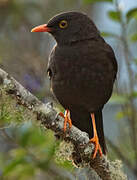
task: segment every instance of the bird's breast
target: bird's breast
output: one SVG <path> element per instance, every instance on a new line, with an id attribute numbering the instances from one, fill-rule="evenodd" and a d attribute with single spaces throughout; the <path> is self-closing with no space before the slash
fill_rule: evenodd
<path id="1" fill-rule="evenodd" d="M 54 54 L 53 59 L 55 67 L 55 73 L 51 81 L 53 91 L 60 103 L 66 107 L 68 103 L 69 104 L 75 104 L 84 103 L 84 106 L 89 103 L 89 106 L 94 106 L 96 109 L 98 105 L 102 105 L 101 106 L 105 104 L 109 98 L 111 94 L 113 85 L 113 78 L 111 74 L 113 68 L 111 64 L 108 59 L 103 56 L 102 57 L 97 54 L 99 53 L 92 50 L 91 50 L 87 48 L 86 50 L 74 48 L 60 49 Z M 90 102 L 92 99 L 92 103 Z"/>

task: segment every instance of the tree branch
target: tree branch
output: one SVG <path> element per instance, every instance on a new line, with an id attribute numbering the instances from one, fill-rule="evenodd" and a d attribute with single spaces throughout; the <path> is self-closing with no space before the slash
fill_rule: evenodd
<path id="1" fill-rule="evenodd" d="M 52 103 L 44 104 L 28 91 L 12 77 L 9 76 L 6 72 L 1 69 L 0 70 L 0 88 L 1 92 L 5 92 L 6 96 L 14 97 L 13 98 L 15 102 L 15 99 L 17 103 L 25 107 L 31 112 L 35 115 L 36 119 L 40 121 L 43 126 L 52 130 L 60 137 L 65 140 L 65 141 L 70 142 L 74 145 L 74 150 L 72 153 L 72 159 L 76 166 L 81 167 L 86 167 L 94 169 L 94 171 L 98 174 L 98 178 L 96 179 L 109 180 L 126 180 L 127 178 L 120 169 L 121 169 L 121 165 L 116 162 L 110 162 L 107 158 L 105 155 L 101 159 L 98 154 L 95 159 L 92 159 L 92 154 L 94 150 L 94 146 L 93 144 L 89 144 L 89 139 L 88 135 L 84 132 L 81 131 L 77 128 L 73 126 L 70 130 L 69 128 L 65 134 L 64 135 L 63 128 L 63 118 L 59 116 L 55 109 L 53 107 Z"/>

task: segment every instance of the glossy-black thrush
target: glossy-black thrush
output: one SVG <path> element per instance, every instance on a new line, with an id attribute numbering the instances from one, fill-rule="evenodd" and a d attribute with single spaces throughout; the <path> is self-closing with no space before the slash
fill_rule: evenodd
<path id="1" fill-rule="evenodd" d="M 104 135 L 103 127 L 102 110 L 104 106 L 109 99 L 112 93 L 113 87 L 117 72 L 117 64 L 116 59 L 114 53 L 112 49 L 105 41 L 100 35 L 100 33 L 91 19 L 86 15 L 82 13 L 78 12 L 66 12 L 55 16 L 46 24 L 38 26 L 32 29 L 32 32 L 48 32 L 52 34 L 55 39 L 57 43 L 54 47 L 50 55 L 49 60 L 47 71 L 51 81 L 51 87 L 56 97 L 60 103 L 66 110 L 64 115 L 60 113 L 64 118 L 64 132 L 68 121 L 70 129 L 72 127 L 71 120 L 73 124 L 81 130 L 87 132 L 90 138 L 90 142 L 95 143 L 95 150 L 93 156 L 95 158 L 98 150 L 102 156 L 102 150 L 105 155 L 106 153 L 106 145 Z"/>

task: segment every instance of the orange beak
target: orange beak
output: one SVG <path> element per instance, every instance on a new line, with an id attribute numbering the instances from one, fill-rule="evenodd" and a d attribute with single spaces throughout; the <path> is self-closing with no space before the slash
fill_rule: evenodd
<path id="1" fill-rule="evenodd" d="M 51 28 L 47 27 L 47 24 L 45 24 L 37 26 L 30 31 L 32 32 L 51 32 Z"/>

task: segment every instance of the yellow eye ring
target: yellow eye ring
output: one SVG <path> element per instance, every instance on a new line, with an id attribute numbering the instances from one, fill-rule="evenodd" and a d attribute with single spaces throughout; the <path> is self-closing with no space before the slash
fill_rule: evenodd
<path id="1" fill-rule="evenodd" d="M 68 25 L 67 21 L 66 20 L 62 20 L 61 22 L 60 20 L 59 26 L 61 29 L 65 29 Z"/>

